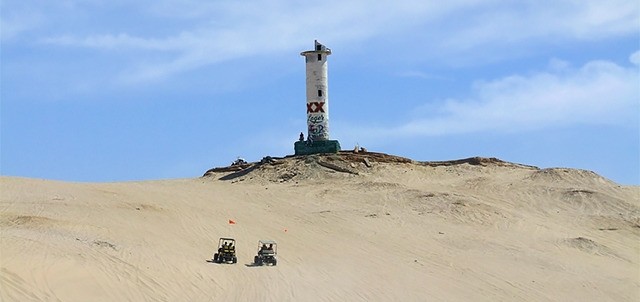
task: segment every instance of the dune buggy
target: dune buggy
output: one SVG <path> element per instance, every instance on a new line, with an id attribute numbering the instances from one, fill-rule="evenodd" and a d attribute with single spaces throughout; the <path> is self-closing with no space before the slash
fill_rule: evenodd
<path id="1" fill-rule="evenodd" d="M 254 265 L 261 266 L 266 264 L 270 264 L 274 266 L 277 264 L 277 243 L 272 240 L 260 240 L 258 243 L 258 250 L 257 254 L 254 258 Z"/>
<path id="2" fill-rule="evenodd" d="M 217 253 L 214 254 L 213 258 L 213 262 L 218 263 L 237 263 L 237 259 L 235 249 L 235 239 L 231 238 L 220 238 L 219 240 Z"/>

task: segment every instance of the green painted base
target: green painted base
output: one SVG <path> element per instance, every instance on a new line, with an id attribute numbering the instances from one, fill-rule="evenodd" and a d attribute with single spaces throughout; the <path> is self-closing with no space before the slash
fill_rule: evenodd
<path id="1" fill-rule="evenodd" d="M 323 153 L 338 153 L 340 150 L 340 143 L 336 140 L 326 140 L 324 141 L 313 141 L 311 144 L 307 141 L 298 141 L 294 143 L 295 155 L 305 155 Z"/>

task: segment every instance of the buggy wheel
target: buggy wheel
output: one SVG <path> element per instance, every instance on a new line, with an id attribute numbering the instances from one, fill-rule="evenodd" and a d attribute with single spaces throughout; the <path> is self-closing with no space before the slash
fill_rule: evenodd
<path id="1" fill-rule="evenodd" d="M 235 263 L 233 264 L 237 263 L 237 257 L 233 257 L 232 259 L 232 263 Z"/>
<path id="2" fill-rule="evenodd" d="M 218 253 L 215 253 L 213 258 L 213 262 L 218 262 L 218 256 L 219 258 Z"/>

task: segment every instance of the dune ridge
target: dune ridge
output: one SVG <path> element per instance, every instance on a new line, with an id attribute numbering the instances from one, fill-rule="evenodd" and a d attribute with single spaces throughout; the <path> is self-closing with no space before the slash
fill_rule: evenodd
<path id="1" fill-rule="evenodd" d="M 621 186 L 590 171 L 564 168 L 542 168 L 479 157 L 452 161 L 422 162 L 381 153 L 348 151 L 334 155 L 290 156 L 237 166 L 212 168 L 199 178 L 115 183 L 79 183 L 10 177 L 0 177 L 0 301 L 387 301 L 401 299 L 408 301 L 637 301 L 640 297 L 640 187 Z M 250 267 L 259 239 L 274 239 L 280 244 L 277 267 Z M 237 238 L 238 265 L 209 264 L 219 236 Z"/>

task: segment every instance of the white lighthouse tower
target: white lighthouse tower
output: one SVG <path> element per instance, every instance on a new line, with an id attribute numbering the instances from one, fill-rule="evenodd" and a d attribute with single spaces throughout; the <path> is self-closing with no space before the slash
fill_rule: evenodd
<path id="1" fill-rule="evenodd" d="M 305 57 L 306 67 L 306 105 L 308 134 L 307 135 L 307 141 L 299 141 L 294 145 L 296 154 L 335 153 L 340 150 L 340 146 L 337 140 L 329 140 L 329 109 L 328 86 L 328 67 L 327 60 L 332 51 L 317 41 L 314 42 L 314 49 L 302 52 L 301 55 Z"/>
<path id="2" fill-rule="evenodd" d="M 331 53 L 330 49 L 319 43 L 316 39 L 314 50 L 305 51 L 300 54 L 305 57 L 306 67 L 306 96 L 307 102 L 306 106 L 308 133 L 308 138 L 314 141 L 321 141 L 329 139 L 329 118 L 328 111 L 329 107 L 328 98 L 328 67 L 327 61 L 328 57 Z"/>

